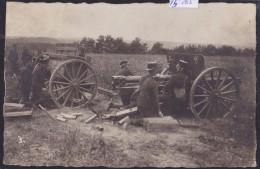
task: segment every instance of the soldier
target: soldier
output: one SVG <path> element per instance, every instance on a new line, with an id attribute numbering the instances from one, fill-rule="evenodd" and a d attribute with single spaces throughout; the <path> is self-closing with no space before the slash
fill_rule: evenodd
<path id="1" fill-rule="evenodd" d="M 47 91 L 43 91 L 44 85 L 46 81 L 46 80 L 50 78 L 51 73 L 48 69 L 48 65 L 49 57 L 42 55 L 36 59 L 37 64 L 34 69 L 32 73 L 32 85 L 31 89 L 32 93 L 32 101 L 35 105 L 36 104 L 50 98 L 50 96 Z"/>
<path id="2" fill-rule="evenodd" d="M 131 119 L 129 121 L 125 121 L 124 125 L 124 129 L 129 124 L 143 125 L 142 124 L 142 118 L 151 117 L 163 117 L 163 115 L 161 111 L 160 110 L 159 103 L 158 90 L 158 86 L 156 82 L 153 77 L 154 77 L 157 72 L 157 68 L 158 66 L 156 62 L 149 62 L 147 66 L 147 68 L 148 74 L 144 76 L 141 77 L 140 81 L 140 85 L 136 95 L 136 104 L 138 108 L 138 113 L 137 118 Z M 131 107 L 133 106 L 132 104 Z"/>
<path id="3" fill-rule="evenodd" d="M 78 56 L 83 57 L 85 57 L 86 49 L 87 41 L 85 36 L 80 42 L 79 45 L 79 52 Z"/>
<path id="4" fill-rule="evenodd" d="M 180 115 L 179 113 L 181 113 L 181 107 L 184 107 L 182 106 L 186 101 L 186 94 L 185 92 L 188 85 L 188 78 L 187 68 L 188 64 L 186 61 L 182 60 L 180 60 L 176 66 L 176 69 L 177 73 L 174 73 L 170 79 L 169 79 L 164 88 L 164 90 L 165 94 L 169 96 L 168 99 L 168 106 L 170 113 L 174 111 L 175 110 Z M 185 90 L 182 90 L 184 99 L 185 101 L 181 101 L 179 97 L 178 99 L 176 96 L 177 93 L 174 92 L 175 87 L 181 89 L 179 88 L 185 89 Z"/>
<path id="5" fill-rule="evenodd" d="M 26 47 L 22 53 L 21 60 L 24 66 L 26 63 L 27 62 L 31 60 L 32 60 L 32 55 L 30 55 L 30 54 L 27 47 Z"/>
<path id="6" fill-rule="evenodd" d="M 19 72 L 18 71 L 18 67 L 17 63 L 18 59 L 17 46 L 17 44 L 13 44 L 12 49 L 9 53 L 8 59 L 10 63 L 12 72 L 15 73 Z"/>
<path id="7" fill-rule="evenodd" d="M 23 95 L 23 97 L 21 101 L 20 102 L 24 104 L 27 104 L 29 101 L 29 95 L 31 90 L 32 76 L 32 68 L 33 70 L 32 64 L 30 59 L 25 59 L 25 63 L 24 67 L 21 68 L 21 79 L 20 81 L 21 91 Z"/>
<path id="8" fill-rule="evenodd" d="M 133 74 L 129 69 L 130 66 L 129 65 L 127 61 L 121 61 L 120 64 L 121 72 L 118 73 L 118 75 L 127 76 L 133 76 Z"/>

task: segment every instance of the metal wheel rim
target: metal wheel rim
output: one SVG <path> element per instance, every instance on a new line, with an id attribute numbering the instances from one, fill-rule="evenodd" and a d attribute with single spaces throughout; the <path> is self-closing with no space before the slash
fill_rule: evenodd
<path id="1" fill-rule="evenodd" d="M 207 118 L 211 115 L 217 117 L 225 118 L 234 111 L 239 95 L 239 89 L 236 77 L 232 73 L 226 69 L 217 67 L 213 67 L 203 71 L 195 80 L 192 85 L 190 92 L 190 107 L 192 112 L 197 119 Z M 214 72 L 218 72 L 217 77 L 214 77 Z M 211 81 L 208 80 L 207 75 L 210 76 Z M 197 101 L 199 100 L 195 97 L 201 97 L 201 100 Z M 203 93 L 196 93 L 203 90 Z M 229 94 L 229 97 L 225 96 Z M 218 113 L 219 115 L 215 114 Z M 204 84 L 204 86 L 201 85 Z M 197 89 L 200 88 L 200 90 Z M 212 79 L 213 76 L 213 81 Z M 231 89 L 232 86 L 232 91 Z"/>
<path id="2" fill-rule="evenodd" d="M 63 62 L 59 65 L 57 67 L 53 72 L 50 79 L 49 86 L 50 86 L 49 91 L 53 100 L 58 107 L 81 107 L 86 105 L 90 103 L 93 99 L 97 93 L 97 78 L 95 73 L 92 67 L 85 61 L 81 59 L 72 59 L 67 61 Z M 87 88 L 84 88 L 87 86 L 92 88 L 91 89 L 88 93 L 91 93 L 89 98 L 87 98 L 86 94 L 83 94 L 88 92 Z M 63 93 L 59 95 L 59 90 L 65 92 L 64 96 L 61 96 Z M 71 72 L 69 72 L 67 66 L 71 64 Z M 89 82 L 86 82 L 90 77 L 93 81 L 93 83 Z M 58 80 L 59 83 L 56 82 L 57 78 L 61 78 L 62 82 Z M 61 103 L 60 99 L 64 99 L 65 103 Z M 89 74 L 88 73 L 92 73 L 88 76 L 86 77 L 84 76 Z M 67 104 L 68 101 L 70 101 L 70 105 Z M 87 68 L 84 71 L 83 68 Z M 63 86 L 63 88 L 61 87 L 59 86 Z M 66 73 L 65 77 L 65 74 L 62 73 Z"/>

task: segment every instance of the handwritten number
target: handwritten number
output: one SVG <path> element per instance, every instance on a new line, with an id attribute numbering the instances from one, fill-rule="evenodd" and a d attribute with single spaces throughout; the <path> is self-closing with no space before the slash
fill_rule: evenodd
<path id="1" fill-rule="evenodd" d="M 177 6 L 177 2 L 176 1 L 178 0 L 170 0 L 170 6 L 172 7 L 176 7 Z"/>

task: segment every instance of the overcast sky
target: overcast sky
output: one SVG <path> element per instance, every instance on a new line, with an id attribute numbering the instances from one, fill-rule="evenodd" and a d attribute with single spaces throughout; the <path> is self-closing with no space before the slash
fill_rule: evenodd
<path id="1" fill-rule="evenodd" d="M 169 4 L 154 4 L 150 3 L 142 4 L 117 4 L 117 5 L 101 3 L 91 4 L 35 3 L 27 3 L 7 2 L 6 27 L 6 36 L 46 37 L 61 38 L 82 38 L 83 36 L 96 38 L 100 35 L 111 35 L 114 37 L 121 37 L 127 40 L 132 40 L 136 37 L 140 37 L 143 40 L 163 41 L 187 43 L 206 43 L 236 45 L 256 45 L 256 37 L 255 33 L 256 29 L 255 17 L 256 11 L 254 4 L 230 4 L 222 3 L 200 4 L 198 9 L 185 9 L 169 8 Z"/>

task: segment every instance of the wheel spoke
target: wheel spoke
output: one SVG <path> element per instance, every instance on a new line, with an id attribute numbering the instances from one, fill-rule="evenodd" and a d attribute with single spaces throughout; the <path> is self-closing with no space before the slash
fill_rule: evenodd
<path id="1" fill-rule="evenodd" d="M 219 94 L 223 95 L 237 92 L 237 90 L 232 90 L 228 91 L 222 92 Z"/>
<path id="2" fill-rule="evenodd" d="M 70 83 L 63 82 L 57 81 L 53 81 L 53 83 L 65 85 L 70 85 Z"/>
<path id="3" fill-rule="evenodd" d="M 221 106 L 219 102 L 217 102 L 219 111 L 220 111 L 221 115 L 221 117 L 222 117 L 224 113 L 223 112 L 221 108 Z"/>
<path id="4" fill-rule="evenodd" d="M 212 92 L 212 87 L 211 86 L 205 77 L 204 78 L 204 79 L 207 85 Z"/>
<path id="5" fill-rule="evenodd" d="M 212 106 L 212 102 L 209 106 L 206 114 L 206 119 L 208 117 L 209 111 L 210 113 Z"/>
<path id="6" fill-rule="evenodd" d="M 86 89 L 80 86 L 80 90 L 81 89 L 89 93 L 93 94 L 93 91 Z"/>
<path id="7" fill-rule="evenodd" d="M 226 100 L 234 102 L 237 100 L 230 98 L 222 96 L 217 96 L 220 98 L 224 100 Z"/>
<path id="8" fill-rule="evenodd" d="M 81 62 L 77 72 L 76 76 L 76 80 L 78 78 L 82 65 L 82 64 Z"/>
<path id="9" fill-rule="evenodd" d="M 203 107 L 198 114 L 199 116 L 209 104 L 211 102 L 207 102 Z"/>
<path id="10" fill-rule="evenodd" d="M 64 102 L 63 101 L 63 106 L 66 104 L 71 94 L 71 90 L 67 95 Z"/>
<path id="11" fill-rule="evenodd" d="M 58 75 L 62 78 L 69 82 L 71 82 L 71 80 L 70 80 L 61 74 L 57 73 L 57 75 Z"/>
<path id="12" fill-rule="evenodd" d="M 79 85 L 81 86 L 94 86 L 96 84 L 94 83 L 88 82 L 90 83 L 85 83 Z"/>
<path id="13" fill-rule="evenodd" d="M 195 97 L 209 97 L 210 95 L 205 94 L 202 94 L 198 95 L 192 95 Z"/>
<path id="14" fill-rule="evenodd" d="M 217 85 L 219 85 L 221 74 L 222 76 L 222 70 L 219 70 L 219 73 L 217 79 Z"/>
<path id="15" fill-rule="evenodd" d="M 78 79 L 80 82 L 84 76 L 88 71 L 88 69 L 86 69 L 80 76 Z"/>
<path id="16" fill-rule="evenodd" d="M 208 101 L 208 98 L 206 98 L 201 101 L 195 104 L 194 103 L 194 107 L 196 107 L 205 102 Z"/>
<path id="17" fill-rule="evenodd" d="M 75 93 L 76 92 L 72 91 L 71 104 L 71 108 L 73 107 L 74 101 L 74 97 Z"/>
<path id="18" fill-rule="evenodd" d="M 75 80 L 76 75 L 75 77 L 75 66 L 73 61 L 71 69 L 72 69 L 71 73 L 72 71 L 72 76 Z"/>
<path id="19" fill-rule="evenodd" d="M 228 76 L 227 74 L 218 86 L 217 89 L 218 90 L 222 87 L 226 80 Z"/>
<path id="20" fill-rule="evenodd" d="M 228 111 L 232 111 L 231 110 L 222 100 L 219 100 L 222 105 L 224 105 L 224 106 Z"/>
<path id="21" fill-rule="evenodd" d="M 68 70 L 66 65 L 64 65 L 64 68 L 70 79 L 73 80 L 72 76 L 71 75 Z"/>
<path id="22" fill-rule="evenodd" d="M 69 88 L 71 86 L 67 86 L 62 88 L 57 88 L 54 90 L 52 91 L 55 92 Z"/>
<path id="23" fill-rule="evenodd" d="M 68 88 L 65 92 L 60 95 L 57 99 L 58 100 L 61 98 L 71 90 L 69 89 Z"/>
<path id="24" fill-rule="evenodd" d="M 234 84 L 234 81 L 232 81 L 230 82 L 219 90 L 221 92 L 233 84 Z"/>
<path id="25" fill-rule="evenodd" d="M 204 91 L 208 93 L 212 93 L 210 91 L 199 85 L 197 86 L 202 89 Z"/>
<path id="26" fill-rule="evenodd" d="M 81 83 L 94 76 L 96 75 L 93 74 L 85 78 L 80 80 L 79 83 Z"/>
<path id="27" fill-rule="evenodd" d="M 79 90 L 80 94 L 87 100 L 89 100 L 81 90 Z"/>

